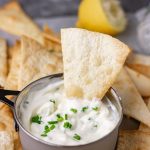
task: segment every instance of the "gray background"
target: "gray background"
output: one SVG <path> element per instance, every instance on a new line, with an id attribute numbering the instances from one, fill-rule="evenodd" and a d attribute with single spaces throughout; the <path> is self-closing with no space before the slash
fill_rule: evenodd
<path id="1" fill-rule="evenodd" d="M 21 4 L 27 13 L 34 18 L 41 18 L 61 16 L 67 16 L 76 15 L 77 13 L 77 9 L 79 4 L 81 0 L 18 0 Z M 126 12 L 134 12 L 138 10 L 140 8 L 148 5 L 149 2 L 150 4 L 150 0 L 120 0 L 123 7 Z M 2 5 L 11 0 L 0 0 L 0 5 Z"/>

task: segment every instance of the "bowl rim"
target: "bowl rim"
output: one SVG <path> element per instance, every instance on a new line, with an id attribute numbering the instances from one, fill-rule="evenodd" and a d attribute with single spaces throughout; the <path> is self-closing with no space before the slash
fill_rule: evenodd
<path id="1" fill-rule="evenodd" d="M 123 116 L 123 112 L 121 104 L 121 100 L 120 95 L 119 97 L 117 93 L 111 86 L 110 90 L 112 91 L 115 98 L 118 103 L 118 104 L 120 108 L 120 117 L 117 123 L 111 131 L 104 136 L 94 141 L 88 143 L 76 145 L 64 145 L 56 144 L 49 142 L 43 140 L 33 135 L 32 133 L 25 129 L 25 128 L 20 121 L 17 114 L 16 109 L 17 111 L 16 106 L 17 100 L 18 98 L 24 90 L 28 88 L 33 84 L 41 80 L 48 78 L 59 78 L 63 76 L 63 73 L 59 73 L 57 74 L 52 74 L 38 79 L 32 82 L 22 89 L 19 94 L 15 97 L 14 102 L 14 109 L 13 111 L 15 119 L 16 120 L 18 125 L 19 125 L 19 129 L 20 127 L 23 131 L 25 133 L 31 138 L 35 140 L 36 141 L 40 142 L 40 143 L 55 147 L 65 147 L 63 148 L 76 147 L 87 146 L 87 145 L 96 143 L 96 142 L 104 140 L 104 139 L 112 133 L 113 133 L 115 129 L 119 128 L 120 125 L 122 121 Z"/>

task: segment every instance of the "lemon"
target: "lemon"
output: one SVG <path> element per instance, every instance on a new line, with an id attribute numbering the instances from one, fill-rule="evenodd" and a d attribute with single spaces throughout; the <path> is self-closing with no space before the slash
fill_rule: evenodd
<path id="1" fill-rule="evenodd" d="M 107 34 L 114 35 L 121 32 L 125 29 L 127 22 L 124 11 L 122 9 L 120 5 L 118 0 L 82 0 L 80 5 L 79 7 L 78 16 L 77 27 L 99 32 L 105 33 Z"/>

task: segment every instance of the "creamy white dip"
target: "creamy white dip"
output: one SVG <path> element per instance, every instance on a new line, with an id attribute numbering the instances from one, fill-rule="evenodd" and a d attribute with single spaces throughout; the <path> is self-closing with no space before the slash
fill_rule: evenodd
<path id="1" fill-rule="evenodd" d="M 27 98 L 26 102 L 28 102 L 28 108 L 22 106 L 21 109 L 22 117 L 22 121 L 27 130 L 31 132 L 35 136 L 46 141 L 54 144 L 65 145 L 77 145 L 89 143 L 97 140 L 104 136 L 110 132 L 114 129 L 119 120 L 119 113 L 115 107 L 110 101 L 106 99 L 107 103 L 105 103 L 98 99 L 94 98 L 92 100 L 80 99 L 69 99 L 65 98 L 63 90 L 63 81 L 51 85 L 51 84 L 39 91 L 32 94 Z"/>

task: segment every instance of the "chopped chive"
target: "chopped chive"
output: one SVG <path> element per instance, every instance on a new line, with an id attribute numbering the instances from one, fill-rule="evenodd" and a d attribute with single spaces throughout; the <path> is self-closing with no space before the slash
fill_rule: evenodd
<path id="1" fill-rule="evenodd" d="M 40 135 L 43 136 L 45 136 L 43 137 L 47 136 L 47 132 L 48 133 L 54 129 L 55 127 L 55 125 L 53 124 L 49 127 L 47 124 L 44 128 L 44 132 Z"/>
<path id="2" fill-rule="evenodd" d="M 65 122 L 64 124 L 64 128 L 68 128 L 71 129 L 72 128 L 72 124 L 68 122 Z"/>
<path id="3" fill-rule="evenodd" d="M 89 116 L 88 120 L 92 120 L 91 116 L 90 118 Z"/>
<path id="4" fill-rule="evenodd" d="M 55 127 L 54 123 L 52 126 L 51 124 L 50 131 L 54 129 Z"/>
<path id="5" fill-rule="evenodd" d="M 50 99 L 50 103 L 51 102 L 55 104 L 55 100 Z"/>
<path id="6" fill-rule="evenodd" d="M 88 106 L 82 108 L 82 112 L 85 112 L 88 108 Z"/>
<path id="7" fill-rule="evenodd" d="M 57 121 L 59 122 L 61 122 L 65 119 L 59 114 L 57 114 Z"/>
<path id="8" fill-rule="evenodd" d="M 95 128 L 99 127 L 97 126 L 99 125 L 94 125 Z"/>
<path id="9" fill-rule="evenodd" d="M 73 113 L 77 113 L 77 109 L 72 108 L 70 109 Z"/>
<path id="10" fill-rule="evenodd" d="M 76 134 L 74 134 L 73 138 L 74 140 L 78 140 L 78 142 L 81 138 L 80 135 Z"/>
<path id="11" fill-rule="evenodd" d="M 96 111 L 100 110 L 99 109 L 99 107 L 93 107 L 92 109 Z"/>
<path id="12" fill-rule="evenodd" d="M 40 115 L 36 115 L 31 118 L 31 122 L 34 123 L 41 124 L 42 120 L 41 121 L 42 117 Z"/>
<path id="13" fill-rule="evenodd" d="M 65 114 L 65 120 L 68 120 L 68 116 L 69 115 Z"/>
<path id="14" fill-rule="evenodd" d="M 59 122 L 57 121 L 50 121 L 47 123 L 51 125 L 52 124 L 57 124 Z"/>

